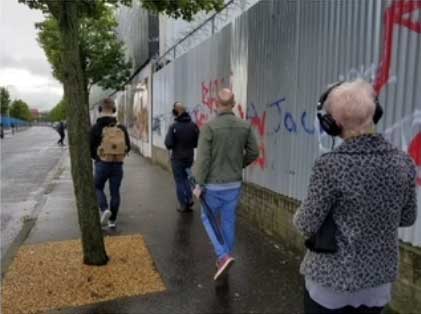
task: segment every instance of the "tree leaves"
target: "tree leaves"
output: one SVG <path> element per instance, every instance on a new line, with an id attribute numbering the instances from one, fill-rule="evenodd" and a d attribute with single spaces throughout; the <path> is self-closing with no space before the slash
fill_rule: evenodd
<path id="1" fill-rule="evenodd" d="M 48 121 L 54 122 L 58 121 L 62 121 L 66 119 L 66 109 L 65 105 L 64 100 L 61 100 L 48 114 L 48 118 L 47 116 Z"/>
<path id="2" fill-rule="evenodd" d="M 62 44 L 60 39 L 60 35 L 58 31 L 58 27 L 57 22 L 52 16 L 48 16 L 45 21 L 36 24 L 36 28 L 39 29 L 38 36 L 37 40 L 43 49 L 46 55 L 49 62 L 52 66 L 53 72 L 53 76 L 58 80 L 62 82 L 63 80 L 63 63 L 61 62 L 61 58 Z"/>
<path id="3" fill-rule="evenodd" d="M 219 11 L 223 8 L 224 4 L 224 0 L 176 0 L 178 1 L 170 0 L 162 0 L 158 1 L 154 0 L 141 0 L 142 6 L 148 10 L 152 11 L 156 13 L 164 13 L 171 17 L 176 18 L 182 18 L 188 21 L 191 21 L 196 13 L 200 11 L 204 11 L 207 13 L 213 10 Z"/>
<path id="4" fill-rule="evenodd" d="M 19 119 L 28 121 L 32 120 L 32 114 L 27 104 L 23 101 L 19 99 L 12 101 L 12 103 L 10 109 L 10 116 Z"/>
<path id="5" fill-rule="evenodd" d="M 1 115 L 7 115 L 9 109 L 10 103 L 11 102 L 10 95 L 7 89 L 3 87 L 0 87 L 0 99 Z"/>
<path id="6" fill-rule="evenodd" d="M 79 45 L 82 68 L 84 71 L 88 91 L 92 85 L 96 84 L 106 89 L 119 89 L 122 84 L 127 80 L 130 75 L 131 69 L 131 62 L 125 60 L 124 45 L 117 37 L 115 30 L 117 23 L 111 7 L 105 5 L 98 2 L 95 7 L 97 19 L 90 16 L 85 16 L 81 18 L 79 27 L 80 39 Z M 58 26 L 56 19 L 49 14 L 45 21 L 37 24 L 37 28 L 40 30 L 38 34 L 38 40 L 45 52 L 49 61 L 53 68 L 53 75 L 59 80 L 63 82 L 64 76 L 63 63 L 61 59 L 62 43 Z"/>

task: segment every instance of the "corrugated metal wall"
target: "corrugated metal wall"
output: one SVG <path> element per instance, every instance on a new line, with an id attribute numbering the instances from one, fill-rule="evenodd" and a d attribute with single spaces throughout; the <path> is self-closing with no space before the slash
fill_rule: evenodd
<path id="1" fill-rule="evenodd" d="M 149 13 L 141 7 L 140 2 L 134 0 L 131 7 L 122 7 L 118 9 L 117 16 L 119 23 L 119 25 L 117 29 L 118 37 L 125 42 L 127 55 L 132 60 L 134 69 L 139 68 L 149 57 Z"/>
<path id="2" fill-rule="evenodd" d="M 171 106 L 176 99 L 185 102 L 199 125 L 205 123 L 213 116 L 213 104 L 216 91 L 223 86 L 232 86 L 237 95 L 237 112 L 241 115 L 247 110 L 247 118 L 254 126 L 259 139 L 261 155 L 257 163 L 246 171 L 245 180 L 282 194 L 301 200 L 305 195 L 313 161 L 321 153 L 330 149 L 332 143 L 329 137 L 320 134 L 315 118 L 316 105 L 319 95 L 326 85 L 340 79 L 351 79 L 362 77 L 372 82 L 380 94 L 380 99 L 386 113 L 378 128 L 395 144 L 412 154 L 418 165 L 419 186 L 418 191 L 418 204 L 421 211 L 421 1 L 338 0 L 326 1 L 308 1 L 266 0 L 260 2 L 219 33 L 165 67 L 154 75 L 154 103 L 153 144 L 163 148 L 163 138 L 171 121 Z M 421 219 L 418 219 L 417 226 L 400 231 L 402 239 L 421 246 Z"/>
<path id="3" fill-rule="evenodd" d="M 226 86 L 230 86 L 231 74 L 230 52 L 231 44 L 231 26 L 227 26 L 225 29 L 192 50 L 166 66 L 155 74 L 153 78 L 153 121 L 152 125 L 153 133 L 153 145 L 164 148 L 164 139 L 167 130 L 172 121 L 171 110 L 175 101 L 180 101 L 188 106 L 188 109 L 195 121 L 201 126 L 213 117 L 214 113 L 213 109 L 216 92 L 219 88 Z"/>

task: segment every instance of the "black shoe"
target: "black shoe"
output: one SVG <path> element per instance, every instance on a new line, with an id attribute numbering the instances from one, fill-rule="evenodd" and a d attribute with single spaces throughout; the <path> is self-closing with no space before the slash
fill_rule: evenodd
<path id="1" fill-rule="evenodd" d="M 177 211 L 181 213 L 186 213 L 194 211 L 190 208 L 188 207 L 187 207 L 185 208 L 177 208 Z"/>

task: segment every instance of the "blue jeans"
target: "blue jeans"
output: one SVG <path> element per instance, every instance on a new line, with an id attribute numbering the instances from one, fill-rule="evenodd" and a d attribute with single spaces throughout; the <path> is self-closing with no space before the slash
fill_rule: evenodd
<path id="1" fill-rule="evenodd" d="M 191 204 L 192 200 L 192 189 L 189 183 L 186 170 L 192 167 L 192 161 L 188 161 L 176 160 L 171 160 L 172 168 L 173 173 L 176 185 L 176 192 L 178 200 L 182 209 L 187 208 Z"/>
<path id="2" fill-rule="evenodd" d="M 202 221 L 208 235 L 214 247 L 218 260 L 227 255 L 231 255 L 235 244 L 236 220 L 236 211 L 240 197 L 241 188 L 233 188 L 235 189 L 223 190 L 206 190 L 204 196 L 206 202 L 210 209 L 214 214 L 218 222 L 224 241 L 224 245 L 220 244 L 211 226 L 209 221 L 202 207 Z"/>
<path id="3" fill-rule="evenodd" d="M 99 205 L 101 211 L 105 211 L 108 207 L 107 200 L 106 196 L 104 192 L 104 187 L 107 180 L 109 180 L 109 186 L 111 199 L 110 200 L 110 209 L 112 213 L 110 220 L 116 220 L 120 204 L 120 194 L 119 190 L 123 176 L 123 162 L 108 162 L 96 161 L 95 166 L 95 185 L 97 197 Z"/>

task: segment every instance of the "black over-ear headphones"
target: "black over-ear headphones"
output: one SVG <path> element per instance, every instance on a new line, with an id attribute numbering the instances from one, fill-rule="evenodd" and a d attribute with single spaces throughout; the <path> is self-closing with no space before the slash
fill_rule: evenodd
<path id="1" fill-rule="evenodd" d="M 100 114 L 103 110 L 102 105 L 99 105 L 98 107 L 98 111 Z M 117 108 L 113 107 L 112 112 L 113 114 L 116 113 L 116 109 Z"/>
<path id="2" fill-rule="evenodd" d="M 331 86 L 320 96 L 317 108 L 318 111 L 317 116 L 321 126 L 324 131 L 328 134 L 332 136 L 338 136 L 342 133 L 342 128 L 336 122 L 333 117 L 330 113 L 325 113 L 321 112 L 323 109 L 324 104 L 332 90 L 344 83 L 346 81 L 340 81 L 335 83 Z M 383 110 L 380 104 L 377 96 L 375 96 L 375 111 L 373 117 L 373 121 L 376 125 L 381 118 L 383 114 Z"/>
<path id="3" fill-rule="evenodd" d="M 178 112 L 176 110 L 176 105 L 180 102 L 176 101 L 173 105 L 172 113 L 176 118 L 178 114 Z"/>

